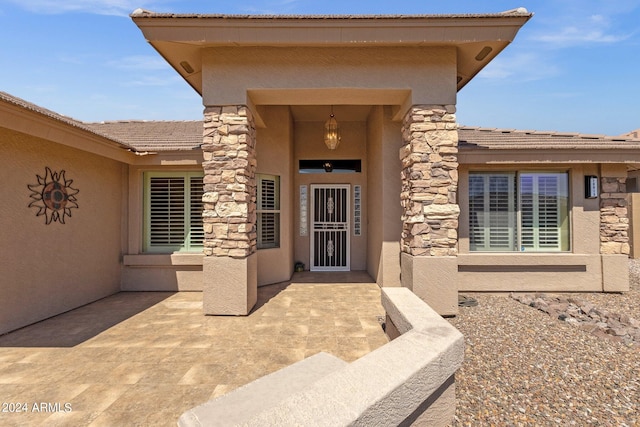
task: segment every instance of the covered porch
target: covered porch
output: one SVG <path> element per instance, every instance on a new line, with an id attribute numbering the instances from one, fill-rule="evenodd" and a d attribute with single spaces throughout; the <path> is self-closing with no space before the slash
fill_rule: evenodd
<path id="1" fill-rule="evenodd" d="M 250 16 L 161 14 L 138 9 L 131 16 L 148 41 L 201 96 L 204 108 L 203 167 L 204 242 L 203 281 L 205 314 L 247 315 L 256 302 L 258 286 L 287 280 L 298 261 L 312 270 L 366 270 L 379 286 L 406 286 L 442 314 L 457 313 L 457 287 L 445 280 L 455 272 L 458 237 L 458 183 L 456 93 L 511 42 L 520 28 L 533 15 L 521 8 L 496 14 L 474 15 L 359 16 Z M 341 125 L 342 139 L 339 148 L 323 146 L 324 122 L 333 114 Z M 317 204 L 333 213 L 335 189 L 340 191 L 344 216 L 340 221 L 325 221 L 315 218 Z M 356 164 L 354 174 L 330 173 L 338 160 Z M 326 169 L 309 172 L 303 163 L 330 164 Z M 332 260 L 325 263 L 318 260 L 319 253 Z"/>
<path id="2" fill-rule="evenodd" d="M 352 361 L 389 342 L 378 319 L 385 314 L 380 302 L 380 288 L 364 273 L 337 273 L 333 280 L 340 283 L 304 283 L 314 279 L 306 272 L 300 279 L 259 288 L 256 308 L 246 317 L 202 316 L 202 294 L 198 292 L 123 292 L 0 337 L 0 396 L 3 402 L 28 402 L 28 412 L 3 413 L 2 419 L 5 425 L 175 425 L 180 414 L 193 407 L 279 369 L 322 351 L 328 352 L 346 361 Z M 41 402 L 50 403 L 36 412 L 32 406 Z"/>

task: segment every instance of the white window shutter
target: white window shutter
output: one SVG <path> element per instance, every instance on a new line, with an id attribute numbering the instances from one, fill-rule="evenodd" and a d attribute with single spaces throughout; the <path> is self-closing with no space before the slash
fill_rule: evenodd
<path id="1" fill-rule="evenodd" d="M 150 196 L 150 222 L 149 226 L 150 234 L 150 246 L 164 246 L 180 244 L 184 241 L 185 231 L 185 193 L 184 178 L 180 177 L 151 177 L 149 190 Z"/>
<path id="2" fill-rule="evenodd" d="M 189 246 L 204 246 L 204 233 L 202 216 L 203 208 L 203 204 L 202 199 L 204 191 L 203 184 L 203 177 L 199 176 L 197 177 L 190 177 L 190 184 L 189 188 L 190 192 L 189 197 L 190 202 L 189 205 Z"/>

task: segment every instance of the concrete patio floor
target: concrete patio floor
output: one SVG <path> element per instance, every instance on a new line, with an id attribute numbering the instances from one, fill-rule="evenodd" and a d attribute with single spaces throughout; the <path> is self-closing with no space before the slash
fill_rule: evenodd
<path id="1" fill-rule="evenodd" d="M 347 361 L 352 361 L 385 344 L 387 340 L 377 317 L 384 315 L 378 286 L 364 273 L 306 273 L 296 274 L 291 282 L 259 288 L 257 306 L 248 317 L 219 317 L 202 315 L 202 293 L 138 292 L 120 293 L 0 337 L 0 426 L 44 425 L 103 426 L 129 425 L 176 425 L 177 419 L 184 411 L 269 373 L 321 351 L 329 352 Z"/>

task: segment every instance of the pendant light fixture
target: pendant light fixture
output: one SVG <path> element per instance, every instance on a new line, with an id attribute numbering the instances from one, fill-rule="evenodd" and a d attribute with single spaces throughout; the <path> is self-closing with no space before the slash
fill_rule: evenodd
<path id="1" fill-rule="evenodd" d="M 325 122 L 324 129 L 324 142 L 329 150 L 335 150 L 340 142 L 340 137 L 338 124 L 334 116 L 333 110 L 333 106 L 331 106 L 331 111 L 330 118 Z"/>

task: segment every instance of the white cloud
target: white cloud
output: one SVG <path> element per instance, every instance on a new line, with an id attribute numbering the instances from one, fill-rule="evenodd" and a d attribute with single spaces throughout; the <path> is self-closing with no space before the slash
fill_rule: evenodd
<path id="1" fill-rule="evenodd" d="M 125 57 L 115 60 L 108 61 L 107 65 L 115 68 L 127 70 L 167 70 L 171 67 L 161 57 L 157 56 L 134 55 L 132 56 Z"/>
<path id="2" fill-rule="evenodd" d="M 139 78 L 130 81 L 123 84 L 123 86 L 131 87 L 148 86 L 154 86 L 156 87 L 173 85 L 177 83 L 182 79 L 177 76 L 172 76 L 166 77 L 146 75 Z"/>
<path id="3" fill-rule="evenodd" d="M 478 75 L 479 78 L 490 80 L 502 80 L 507 79 L 521 82 L 539 80 L 559 74 L 559 68 L 546 59 L 535 53 L 519 53 L 509 56 L 507 55 L 499 56 L 490 63 Z"/>
<path id="4" fill-rule="evenodd" d="M 271 15 L 287 13 L 294 13 L 294 11 L 298 6 L 299 0 L 277 0 L 275 1 L 259 1 L 257 5 L 253 5 L 257 2 L 247 2 L 239 7 L 247 13 L 252 14 L 264 14 Z"/>
<path id="5" fill-rule="evenodd" d="M 571 23 L 554 26 L 554 30 L 547 32 L 535 34 L 531 37 L 535 41 L 544 42 L 553 47 L 561 48 L 565 47 L 581 45 L 598 44 L 611 44 L 626 40 L 632 35 L 613 32 L 611 18 L 602 14 L 594 14 L 594 15 L 582 17 L 574 17 Z"/>
<path id="6" fill-rule="evenodd" d="M 5 0 L 33 13 L 48 14 L 59 14 L 71 12 L 78 12 L 105 15 L 127 16 L 134 10 L 139 7 L 143 7 L 151 2 L 143 0 Z"/>

